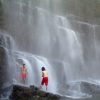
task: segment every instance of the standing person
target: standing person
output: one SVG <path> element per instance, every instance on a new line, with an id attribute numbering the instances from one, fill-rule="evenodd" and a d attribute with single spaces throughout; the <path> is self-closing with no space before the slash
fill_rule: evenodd
<path id="1" fill-rule="evenodd" d="M 27 78 L 27 73 L 28 75 L 27 69 L 25 65 L 24 63 L 23 66 L 21 68 L 21 77 L 25 85 L 25 82 Z"/>
<path id="2" fill-rule="evenodd" d="M 43 67 L 41 68 L 42 72 L 42 76 L 41 87 L 40 87 L 41 89 L 44 84 L 46 86 L 46 90 L 47 90 L 48 82 L 48 73 L 46 69 L 44 68 L 46 67 Z"/>

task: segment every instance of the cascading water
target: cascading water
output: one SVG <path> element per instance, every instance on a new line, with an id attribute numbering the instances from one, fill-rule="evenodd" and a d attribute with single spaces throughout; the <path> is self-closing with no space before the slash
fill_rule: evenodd
<path id="1" fill-rule="evenodd" d="M 52 70 L 52 66 L 50 65 L 48 60 L 45 58 L 38 56 L 22 52 L 18 52 L 18 50 L 15 54 L 16 61 L 18 66 L 22 66 L 22 63 L 25 63 L 28 69 L 28 76 L 27 85 L 29 85 L 29 86 L 34 84 L 35 86 L 39 87 L 41 82 L 41 75 L 42 77 L 41 70 L 41 66 L 45 66 L 48 71 L 49 75 L 49 84 L 48 91 L 55 93 L 57 92 L 56 89 L 56 85 L 57 83 L 55 77 L 54 79 L 55 75 L 52 74 L 54 74 L 54 71 Z M 22 83 L 24 83 L 19 80 L 20 77 L 17 77 L 16 83 L 17 82 Z M 18 71 L 18 75 L 17 76 L 21 75 L 20 74 L 20 71 Z M 53 79 L 52 77 L 53 76 L 54 76 Z M 53 85 L 52 83 L 53 81 Z M 19 68 L 20 70 L 20 67 Z"/>
<path id="2" fill-rule="evenodd" d="M 49 84 L 48 91 L 50 92 L 72 97 L 86 97 L 90 95 L 88 95 L 82 91 L 81 84 L 83 82 L 94 83 L 99 84 L 100 82 L 99 60 L 100 48 L 99 42 L 100 37 L 99 32 L 100 32 L 99 25 L 94 25 L 81 21 L 75 17 L 78 17 L 73 15 L 69 17 L 69 13 L 68 15 L 62 14 L 62 17 L 61 15 L 57 15 L 60 11 L 64 12 L 64 11 L 63 7 L 59 4 L 66 4 L 64 0 L 60 1 L 60 0 L 49 1 L 51 0 L 43 0 L 46 2 L 44 2 L 40 0 L 10 0 L 9 2 L 6 0 L 1 0 L 1 2 L 3 10 L 3 16 L 6 16 L 5 26 L 5 30 L 8 32 L 7 34 L 11 35 L 16 43 L 16 45 L 14 44 L 14 48 L 13 49 L 6 44 L 10 40 L 3 38 L 5 41 L 4 47 L 6 45 L 7 48 L 11 48 L 11 52 L 13 52 L 8 54 L 8 58 L 13 57 L 8 61 L 9 65 L 14 67 L 9 69 L 12 69 L 16 74 L 11 78 L 17 83 L 21 83 L 22 85 L 22 82 L 20 78 L 20 66 L 21 68 L 23 62 L 25 63 L 28 69 L 28 79 L 26 85 L 33 85 L 39 86 L 41 81 L 41 67 L 44 66 L 46 67 L 49 73 Z M 75 13 L 78 7 L 75 1 L 71 0 L 67 2 L 71 2 L 74 5 L 73 1 L 77 7 L 75 8 Z M 6 37 L 5 33 L 3 33 L 1 37 L 4 36 Z M 11 40 L 10 39 L 11 43 L 12 43 L 15 43 Z M 71 4 L 69 5 L 73 7 Z M 69 6 L 68 3 L 67 6 Z"/>
<path id="3" fill-rule="evenodd" d="M 12 79 L 13 79 L 15 75 L 11 76 L 13 75 L 10 75 L 14 73 L 10 73 L 10 71 L 13 72 L 17 71 L 16 70 L 14 66 L 14 62 L 12 54 L 12 51 L 15 49 L 13 49 L 15 44 L 14 43 L 14 42 L 11 36 L 7 35 L 8 34 L 4 34 L 3 35 L 4 31 L 0 31 L 0 74 L 1 78 L 0 85 L 0 98 L 6 97 L 4 98 L 8 97 L 9 94 L 10 96 L 10 92 L 8 86 L 9 88 L 12 83 Z M 5 33 L 7 33 L 6 31 Z M 6 88 L 6 92 L 5 90 Z"/>

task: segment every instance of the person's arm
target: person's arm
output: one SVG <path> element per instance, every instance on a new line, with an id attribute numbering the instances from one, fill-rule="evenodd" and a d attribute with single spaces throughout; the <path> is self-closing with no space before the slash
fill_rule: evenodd
<path id="1" fill-rule="evenodd" d="M 26 69 L 26 74 L 28 74 L 27 67 Z"/>
<path id="2" fill-rule="evenodd" d="M 44 73 L 42 71 L 42 77 L 44 77 Z"/>

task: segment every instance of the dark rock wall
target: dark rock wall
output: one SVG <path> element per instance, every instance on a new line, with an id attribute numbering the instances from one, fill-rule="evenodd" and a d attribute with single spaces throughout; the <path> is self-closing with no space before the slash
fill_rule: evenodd
<path id="1" fill-rule="evenodd" d="M 7 68 L 8 64 L 7 66 L 6 52 L 5 48 L 1 47 L 0 48 L 0 90 L 2 88 L 4 84 L 7 80 L 8 77 L 7 76 L 8 70 L 7 72 Z"/>

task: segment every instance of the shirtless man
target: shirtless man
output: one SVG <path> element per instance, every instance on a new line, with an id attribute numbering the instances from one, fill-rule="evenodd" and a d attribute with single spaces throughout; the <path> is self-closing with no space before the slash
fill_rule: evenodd
<path id="1" fill-rule="evenodd" d="M 21 68 L 21 77 L 24 83 L 25 83 L 25 82 L 27 78 L 27 73 L 28 75 L 27 70 L 27 69 L 24 63 L 23 66 Z"/>
<path id="2" fill-rule="evenodd" d="M 41 84 L 42 86 L 40 87 L 41 89 L 44 84 L 46 86 L 46 90 L 47 90 L 48 82 L 48 73 L 46 69 L 44 68 L 46 67 L 43 67 L 41 68 L 42 72 L 42 79 Z"/>

